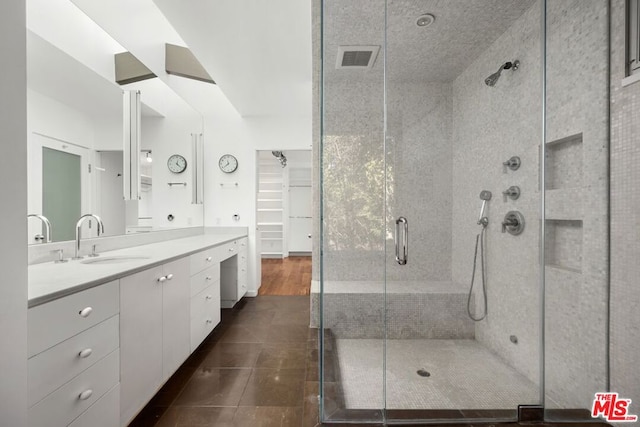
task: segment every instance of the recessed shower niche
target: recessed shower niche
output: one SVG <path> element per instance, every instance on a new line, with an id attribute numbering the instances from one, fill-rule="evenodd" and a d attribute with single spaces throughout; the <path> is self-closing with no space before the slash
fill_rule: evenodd
<path id="1" fill-rule="evenodd" d="M 546 143 L 547 144 L 546 173 L 545 177 L 546 189 L 550 190 L 572 188 L 578 188 L 583 186 L 583 135 L 580 133 Z"/>
<path id="2" fill-rule="evenodd" d="M 580 220 L 547 220 L 545 231 L 545 265 L 576 272 L 581 272 L 582 268 L 583 235 L 583 222 Z"/>

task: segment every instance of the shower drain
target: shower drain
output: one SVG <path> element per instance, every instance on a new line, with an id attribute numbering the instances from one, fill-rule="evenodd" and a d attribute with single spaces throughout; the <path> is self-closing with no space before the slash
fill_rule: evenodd
<path id="1" fill-rule="evenodd" d="M 422 368 L 417 371 L 417 374 L 422 377 L 429 377 L 432 375 L 426 369 Z"/>

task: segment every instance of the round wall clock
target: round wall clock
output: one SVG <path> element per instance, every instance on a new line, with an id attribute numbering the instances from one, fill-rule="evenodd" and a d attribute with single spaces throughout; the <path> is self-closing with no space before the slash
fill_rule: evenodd
<path id="1" fill-rule="evenodd" d="M 219 166 L 222 171 L 226 173 L 231 173 L 235 171 L 238 167 L 238 162 L 235 156 L 230 154 L 226 154 L 220 157 Z"/>
<path id="2" fill-rule="evenodd" d="M 177 154 L 173 154 L 175 155 L 170 156 L 167 162 L 167 166 L 170 171 L 174 173 L 181 173 L 185 171 L 187 166 L 186 159 L 182 156 Z"/>

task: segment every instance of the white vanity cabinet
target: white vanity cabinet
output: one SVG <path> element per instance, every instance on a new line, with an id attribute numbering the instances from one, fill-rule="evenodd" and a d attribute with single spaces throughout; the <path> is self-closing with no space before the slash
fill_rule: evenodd
<path id="1" fill-rule="evenodd" d="M 224 308 L 231 308 L 247 293 L 247 259 L 248 255 L 247 246 L 247 238 L 240 238 L 221 246 L 218 251 L 218 255 L 221 262 L 221 306 Z"/>
<path id="2" fill-rule="evenodd" d="M 191 332 L 190 337 L 192 353 L 220 322 L 220 263 L 217 257 L 215 247 L 190 256 L 191 272 L 190 286 L 191 292 Z"/>
<path id="3" fill-rule="evenodd" d="M 88 419 L 91 413 L 103 413 L 99 427 L 115 427 L 119 425 L 119 400 L 112 397 L 118 395 L 119 373 L 119 288 L 117 280 L 81 292 L 30 308 L 28 312 L 28 346 L 29 350 L 28 371 L 29 426 L 34 427 L 44 426 L 48 427 L 65 426 L 72 424 L 81 425 L 79 419 Z"/>
<path id="4" fill-rule="evenodd" d="M 193 245 L 182 242 L 177 251 L 168 242 L 165 249 L 151 248 L 151 261 L 119 270 L 116 263 L 105 277 L 99 267 L 74 264 L 46 264 L 31 266 L 30 291 L 28 318 L 28 383 L 29 427 L 126 427 L 190 355 L 220 322 L 221 295 L 231 307 L 246 293 L 247 238 L 236 237 L 234 241 L 224 237 L 196 236 Z M 120 279 L 105 282 L 115 276 Z M 67 277 L 63 284 L 59 277 Z"/>
<path id="5" fill-rule="evenodd" d="M 189 259 L 186 257 L 181 259 L 122 278 L 120 282 L 120 323 L 121 379 L 120 402 L 121 408 L 121 425 L 127 425 L 132 419 L 190 354 L 190 306 Z"/>

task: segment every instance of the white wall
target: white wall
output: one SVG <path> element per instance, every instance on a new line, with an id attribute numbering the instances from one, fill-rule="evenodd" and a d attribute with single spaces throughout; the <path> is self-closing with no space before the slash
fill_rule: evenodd
<path id="1" fill-rule="evenodd" d="M 257 150 L 291 150 L 311 148 L 311 118 L 287 117 L 263 117 L 243 118 L 229 110 L 227 117 L 205 116 L 205 226 L 247 226 L 249 230 L 249 253 L 251 254 L 248 267 L 249 287 L 248 293 L 255 296 L 260 282 L 260 261 L 256 246 L 256 202 L 257 180 Z M 231 174 L 222 173 L 218 166 L 218 160 L 224 154 L 233 154 L 238 159 L 239 165 L 237 171 Z M 236 222 L 232 218 L 234 214 L 240 215 L 240 220 Z"/>
<path id="2" fill-rule="evenodd" d="M 29 89 L 27 92 L 28 100 L 28 128 L 29 136 L 34 132 L 85 147 L 90 149 L 94 147 L 94 126 L 92 118 L 88 115 L 54 99 Z"/>
<path id="3" fill-rule="evenodd" d="M 189 227 L 203 224 L 203 206 L 191 204 L 193 182 L 192 177 L 194 172 L 191 139 L 191 133 L 200 133 L 202 128 L 201 116 L 184 104 L 175 103 L 170 107 L 167 116 L 163 118 L 153 117 L 142 117 L 142 140 L 150 142 L 147 146 L 143 141 L 142 148 L 152 148 L 154 161 L 152 167 L 153 189 L 152 212 L 154 228 L 164 228 Z M 182 174 L 174 174 L 167 169 L 167 159 L 174 154 L 182 155 L 187 161 L 187 168 Z M 186 186 L 169 186 L 168 182 L 187 182 Z M 173 222 L 167 219 L 169 213 L 174 216 Z"/>
<path id="4" fill-rule="evenodd" d="M 3 77 L 0 81 L 0 145 L 2 153 L 0 157 L 0 179 L 4 184 L 0 190 L 0 197 L 3 201 L 3 219 L 0 223 L 0 265 L 3 275 L 0 285 L 0 334 L 2 338 L 0 364 L 2 379 L 0 387 L 0 418 L 4 425 L 19 427 L 26 426 L 27 398 L 27 249 L 24 243 L 26 238 L 27 192 L 27 160 L 26 131 L 27 127 L 26 96 L 26 57 L 25 2 L 21 0 L 7 0 L 0 5 L 0 54 L 3 58 Z"/>

